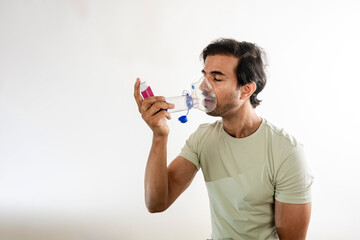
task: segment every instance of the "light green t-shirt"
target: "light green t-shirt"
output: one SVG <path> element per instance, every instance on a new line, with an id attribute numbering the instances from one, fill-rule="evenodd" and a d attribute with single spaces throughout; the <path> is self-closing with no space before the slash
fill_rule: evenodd
<path id="1" fill-rule="evenodd" d="M 275 200 L 286 203 L 302 204 L 311 202 L 311 196 L 310 187 L 313 181 L 313 177 L 306 163 L 303 151 L 303 145 L 297 142 L 295 138 L 286 133 L 283 129 L 278 128 L 263 119 L 262 123 L 255 133 L 245 138 L 235 138 L 229 135 L 224 131 L 222 121 L 218 121 L 211 124 L 203 124 L 190 136 L 179 155 L 195 164 L 198 169 L 202 169 L 208 192 L 210 202 L 212 226 L 212 239 L 278 239 L 275 228 L 274 211 L 274 204 Z"/>

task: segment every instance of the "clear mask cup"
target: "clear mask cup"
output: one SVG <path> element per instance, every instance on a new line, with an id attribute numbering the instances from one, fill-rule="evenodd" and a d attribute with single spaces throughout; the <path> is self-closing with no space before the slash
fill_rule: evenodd
<path id="1" fill-rule="evenodd" d="M 166 98 L 166 101 L 175 105 L 174 109 L 167 109 L 168 113 L 173 113 L 183 111 L 188 111 L 193 108 L 201 110 L 207 113 L 213 111 L 216 107 L 217 101 L 215 93 L 212 87 L 207 78 L 203 76 L 199 81 L 191 85 L 191 93 L 185 90 L 183 92 L 181 96 L 174 97 L 170 97 Z M 185 122 L 187 121 L 186 116 L 182 116 Z M 178 119 L 183 122 L 180 118 Z"/>

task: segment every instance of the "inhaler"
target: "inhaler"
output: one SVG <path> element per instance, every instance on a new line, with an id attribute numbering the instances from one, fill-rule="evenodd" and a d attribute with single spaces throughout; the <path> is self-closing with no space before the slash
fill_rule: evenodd
<path id="1" fill-rule="evenodd" d="M 188 114 L 190 109 L 195 108 L 203 111 L 208 113 L 214 110 L 216 106 L 217 102 L 216 96 L 214 91 L 206 77 L 202 77 L 199 81 L 191 85 L 191 93 L 185 90 L 183 92 L 181 96 L 171 97 L 167 97 L 165 101 L 173 104 L 176 106 L 172 109 L 164 109 L 170 113 L 183 111 L 187 111 L 187 114 L 178 118 L 181 123 L 186 123 Z M 141 95 L 145 98 L 152 96 L 154 96 L 152 91 L 150 87 L 146 83 L 145 81 L 140 84 Z"/>

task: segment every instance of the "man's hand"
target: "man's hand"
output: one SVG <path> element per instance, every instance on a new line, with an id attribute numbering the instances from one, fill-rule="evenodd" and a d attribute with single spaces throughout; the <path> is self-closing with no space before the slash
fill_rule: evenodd
<path id="1" fill-rule="evenodd" d="M 153 140 L 146 168 L 144 185 L 145 189 L 145 202 L 150 213 L 165 211 L 190 184 L 196 174 L 197 170 L 196 166 L 182 157 L 177 157 L 167 168 L 167 137 L 169 133 L 169 129 L 165 119 L 170 119 L 170 114 L 163 109 L 170 109 L 174 108 L 174 104 L 166 103 L 164 97 L 151 97 L 143 99 L 140 94 L 140 79 L 137 78 L 134 88 L 134 96 L 143 119 L 147 123 L 154 133 Z"/>
<path id="2" fill-rule="evenodd" d="M 160 96 L 151 97 L 143 99 L 140 93 L 140 80 L 141 79 L 137 78 L 134 87 L 134 97 L 137 103 L 140 114 L 141 113 L 142 117 L 147 124 L 152 129 L 154 136 L 168 136 L 169 130 L 165 117 L 170 120 L 171 118 L 170 114 L 163 109 L 170 109 L 174 108 L 174 104 L 166 103 L 164 97 Z"/>

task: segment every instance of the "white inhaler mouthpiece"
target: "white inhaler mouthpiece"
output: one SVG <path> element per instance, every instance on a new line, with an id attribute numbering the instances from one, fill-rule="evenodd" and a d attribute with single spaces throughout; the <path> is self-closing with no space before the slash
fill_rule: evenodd
<path id="1" fill-rule="evenodd" d="M 166 98 L 166 101 L 175 105 L 173 109 L 166 110 L 170 113 L 184 111 L 188 111 L 193 108 L 196 108 L 205 112 L 210 112 L 214 110 L 216 106 L 217 102 L 215 93 L 211 86 L 211 85 L 205 77 L 201 77 L 199 81 L 191 85 L 192 90 L 190 95 L 188 91 L 184 90 L 182 96 Z M 179 118 L 182 123 L 187 122 L 186 115 Z"/>

